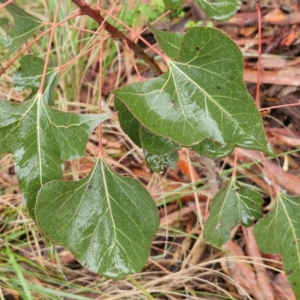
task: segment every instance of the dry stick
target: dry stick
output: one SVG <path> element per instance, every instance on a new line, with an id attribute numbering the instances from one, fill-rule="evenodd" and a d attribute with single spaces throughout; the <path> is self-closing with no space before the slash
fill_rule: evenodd
<path id="1" fill-rule="evenodd" d="M 234 178 L 235 181 L 236 178 L 236 173 L 237 169 L 236 171 L 237 163 L 237 153 L 235 150 L 234 155 L 234 165 L 233 169 L 232 178 Z"/>
<path id="2" fill-rule="evenodd" d="M 261 8 L 259 2 L 259 0 L 256 0 L 257 4 L 258 22 L 258 37 L 259 41 L 258 46 L 258 50 L 257 73 L 257 81 L 256 100 L 256 104 L 259 109 L 260 88 L 260 84 L 261 66 Z M 261 155 L 264 161 L 266 169 L 268 173 L 273 184 L 274 189 L 277 196 L 280 192 L 279 189 L 272 175 L 272 173 L 269 169 L 265 157 L 262 152 Z"/>
<path id="3" fill-rule="evenodd" d="M 203 157 L 202 155 L 201 160 L 207 170 L 208 176 L 209 187 L 211 191 L 212 198 L 214 198 L 217 193 L 219 189 L 218 184 L 218 178 L 216 165 L 213 159 L 207 157 Z"/>
<path id="4" fill-rule="evenodd" d="M 275 195 L 279 195 L 280 193 L 280 191 L 276 182 L 274 179 L 274 178 L 270 169 L 268 166 L 265 156 L 264 156 L 262 152 L 261 155 L 263 159 L 267 173 L 269 174 L 271 182 L 272 182 L 274 191 L 275 191 Z"/>
<path id="5" fill-rule="evenodd" d="M 261 8 L 259 2 L 259 0 L 256 0 L 257 4 L 258 24 L 258 37 L 259 41 L 258 46 L 258 52 L 257 71 L 257 81 L 256 100 L 256 104 L 259 109 L 260 87 L 261 65 L 261 30 L 262 32 L 261 25 Z M 279 189 L 273 177 L 271 172 L 268 167 L 265 156 L 264 156 L 262 152 L 261 155 L 264 161 L 266 169 L 268 173 L 273 184 L 274 189 L 277 196 L 280 192 Z"/>
<path id="6" fill-rule="evenodd" d="M 134 59 L 133 54 L 132 56 L 132 52 L 128 51 L 129 53 L 130 58 L 133 64 L 133 66 L 135 70 L 140 81 L 142 81 L 142 78 L 139 71 Z M 127 42 L 125 40 L 125 44 L 126 50 L 130 50 L 129 49 Z"/>
<path id="7" fill-rule="evenodd" d="M 75 57 L 71 59 L 63 65 L 59 66 L 60 73 L 61 72 L 62 72 L 67 68 L 74 63 L 75 60 L 77 60 L 82 57 L 87 55 L 88 53 L 92 51 L 97 47 L 98 47 L 98 44 L 94 44 L 96 45 L 90 46 L 92 47 L 86 50 L 84 49 L 88 47 L 85 46 L 79 53 Z M 83 52 L 84 50 L 86 51 L 84 52 Z"/>
<path id="8" fill-rule="evenodd" d="M 259 0 L 255 0 L 257 1 L 257 5 L 258 23 L 258 51 L 257 70 L 257 81 L 256 94 L 256 98 L 255 100 L 257 108 L 259 109 L 260 105 L 260 90 L 261 72 L 261 31 L 262 31 L 261 24 L 261 8 L 259 2 Z"/>
<path id="9" fill-rule="evenodd" d="M 105 28 L 110 34 L 113 39 L 118 40 L 123 44 L 127 44 L 130 49 L 135 53 L 137 57 L 145 61 L 155 73 L 158 76 L 163 74 L 162 70 L 159 67 L 155 62 L 153 57 L 151 57 L 144 52 L 141 47 L 136 44 L 106 20 L 101 16 L 100 11 L 96 10 L 91 7 L 83 0 L 70 0 L 79 7 L 82 13 L 88 15 L 93 19 L 100 25 L 105 23 Z"/>
<path id="10" fill-rule="evenodd" d="M 157 23 L 164 18 L 173 11 L 169 10 L 167 11 L 161 15 L 154 21 L 150 23 L 152 26 Z M 141 31 L 140 31 L 139 35 L 143 34 L 148 28 L 146 27 Z"/>
<path id="11" fill-rule="evenodd" d="M 134 30 L 125 23 L 120 19 L 116 17 L 108 11 L 105 10 L 100 7 L 96 7 L 94 6 L 97 11 L 99 11 L 103 13 L 107 16 L 111 18 L 120 24 L 130 32 L 134 34 L 136 36 L 146 45 L 151 49 L 158 55 L 166 62 L 170 61 L 169 60 L 169 58 L 162 52 L 157 49 L 152 45 L 144 38 Z M 105 22 L 107 18 L 106 16 L 105 20 Z"/>
<path id="12" fill-rule="evenodd" d="M 43 72 L 39 89 L 37 93 L 39 94 L 43 94 L 43 89 L 46 76 L 47 68 L 49 60 L 51 50 L 51 46 L 55 30 L 56 24 L 56 22 L 58 15 L 59 10 L 62 0 L 60 0 L 57 5 L 57 7 L 55 13 L 54 19 L 51 30 L 50 35 L 47 52 L 46 55 Z"/>
<path id="13" fill-rule="evenodd" d="M 0 9 L 1 9 L 10 4 L 14 2 L 14 0 L 10 0 L 4 3 L 5 4 L 0 5 Z"/>
<path id="14" fill-rule="evenodd" d="M 75 26 L 67 25 L 58 25 L 62 23 L 60 22 L 58 23 L 57 23 L 56 27 L 60 27 L 65 28 L 72 29 L 83 32 L 93 34 L 94 36 L 95 32 L 94 30 L 90 30 Z M 74 14 L 73 14 L 71 18 L 81 15 L 81 13 L 79 11 Z M 43 25 L 52 26 L 52 23 L 43 22 Z M 67 19 L 63 20 L 65 22 L 66 20 Z M 70 19 L 70 17 L 67 18 Z M 52 28 L 48 29 L 51 30 L 51 29 Z"/>
<path id="15" fill-rule="evenodd" d="M 268 279 L 266 268 L 263 261 L 260 250 L 258 248 L 253 231 L 253 224 L 252 226 L 248 228 L 242 227 L 245 240 L 247 254 L 249 255 L 254 265 L 256 273 L 256 280 L 259 288 L 264 299 L 272 300 L 275 299 L 274 291 L 271 284 L 270 279 Z"/>
<path id="16" fill-rule="evenodd" d="M 100 44 L 99 63 L 98 92 L 98 113 L 101 114 L 102 106 L 101 107 L 102 95 L 102 80 L 103 62 L 104 42 L 104 33 L 106 25 L 104 22 L 100 29 L 100 33 L 101 39 Z M 100 122 L 98 131 L 99 133 L 99 140 L 98 145 L 99 149 L 98 154 L 98 158 L 103 158 L 103 153 L 102 134 L 102 125 Z"/>
<path id="17" fill-rule="evenodd" d="M 296 106 L 300 106 L 300 105 L 299 101 L 298 103 L 292 103 L 274 106 L 269 107 L 260 109 L 261 112 L 264 111 L 270 110 L 278 108 L 282 108 Z"/>

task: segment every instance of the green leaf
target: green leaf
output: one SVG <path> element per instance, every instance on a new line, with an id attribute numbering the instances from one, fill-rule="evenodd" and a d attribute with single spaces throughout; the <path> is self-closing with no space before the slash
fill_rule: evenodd
<path id="1" fill-rule="evenodd" d="M 150 153 L 145 150 L 144 153 L 145 159 L 148 164 L 150 167 L 154 172 L 158 172 L 163 171 L 165 167 L 167 167 L 171 169 L 174 169 L 178 162 L 179 157 L 177 151 L 164 155 L 158 154 L 154 154 Z"/>
<path id="2" fill-rule="evenodd" d="M 17 91 L 22 91 L 28 89 L 33 90 L 28 98 L 31 98 L 36 93 L 40 86 L 43 71 L 44 67 L 44 60 L 38 57 L 32 55 L 28 55 L 23 57 L 20 61 L 21 66 L 19 70 L 13 75 L 14 86 Z M 59 73 L 57 68 L 47 68 L 45 83 L 44 97 L 46 101 L 49 105 L 53 105 L 51 98 L 54 91 L 57 85 L 59 78 Z"/>
<path id="3" fill-rule="evenodd" d="M 213 200 L 210 211 L 210 214 L 205 224 L 204 231 L 204 239 L 208 242 L 216 247 L 221 247 L 230 237 L 231 230 L 235 225 L 240 224 L 244 226 L 250 226 L 254 220 L 256 220 L 262 217 L 261 207 L 263 203 L 263 200 L 261 195 L 253 190 L 242 187 L 239 183 L 232 179 L 228 184 L 229 185 L 223 187 L 217 194 Z"/>
<path id="4" fill-rule="evenodd" d="M 131 84 L 119 89 L 114 90 L 114 94 L 123 102 L 138 121 L 149 130 L 161 136 L 167 137 L 182 145 L 189 146 L 196 144 L 206 139 L 223 144 L 228 144 L 269 153 L 268 144 L 264 134 L 261 118 L 243 82 L 243 58 L 241 52 L 231 39 L 216 29 L 210 28 L 192 28 L 183 36 L 179 57 L 169 61 L 169 69 L 167 73 L 155 79 Z"/>
<path id="5" fill-rule="evenodd" d="M 274 208 L 262 219 L 257 223 L 254 229 L 254 232 L 257 243 L 262 252 L 267 253 L 276 253 L 282 256 L 285 271 L 288 277 L 289 281 L 297 299 L 300 299 L 300 286 L 299 282 L 300 274 L 300 197 L 294 197 L 283 194 L 278 194 Z"/>
<path id="6" fill-rule="evenodd" d="M 47 183 L 41 189 L 37 197 L 36 212 L 36 219 L 40 228 L 52 242 L 59 244 L 68 249 L 75 255 L 79 262 L 94 272 L 100 273 L 109 278 L 119 279 L 130 273 L 139 272 L 147 261 L 152 238 L 159 225 L 157 212 L 155 204 L 147 190 L 136 180 L 119 175 L 110 169 L 103 160 L 98 160 L 88 176 L 82 180 L 76 182 L 59 180 Z"/>
<path id="7" fill-rule="evenodd" d="M 177 143 L 167 138 L 155 134 L 147 129 L 136 119 L 123 102 L 116 98 L 115 101 L 115 107 L 118 111 L 120 125 L 124 132 L 131 138 L 133 142 L 141 148 L 143 148 L 148 152 L 155 155 L 165 155 L 173 152 L 179 149 L 181 146 Z"/>
<path id="8" fill-rule="evenodd" d="M 196 4 L 200 6 L 204 10 L 207 15 L 214 19 L 218 21 L 223 21 L 227 20 L 232 17 L 235 13 L 240 7 L 241 5 L 241 1 L 239 0 L 194 0 Z"/>
<path id="9" fill-rule="evenodd" d="M 177 143 L 167 138 L 154 134 L 143 126 L 141 125 L 140 129 L 140 133 L 141 141 L 143 148 L 145 149 L 152 154 L 165 155 L 169 154 L 181 148 L 181 146 Z"/>
<path id="10" fill-rule="evenodd" d="M 147 25 L 149 29 L 154 35 L 157 42 L 158 42 L 162 49 L 168 57 L 172 59 L 175 58 L 179 57 L 180 54 L 180 50 L 182 41 L 185 34 L 184 32 L 174 33 L 163 31 L 156 30 L 152 25 L 148 23 Z"/>
<path id="11" fill-rule="evenodd" d="M 16 4 L 12 3 L 6 6 L 5 5 L 6 10 L 10 13 L 14 20 L 14 24 L 9 34 L 4 36 L 0 37 L 0 51 L 5 49 L 7 52 L 11 52 L 19 48 L 23 43 L 27 42 L 30 37 L 34 34 L 34 32 L 42 26 L 42 22 L 38 19 L 32 15 L 28 13 Z M 4 3 L 7 1 L 1 0 L 0 2 Z"/>
<path id="12" fill-rule="evenodd" d="M 158 172 L 163 171 L 168 166 L 171 170 L 177 165 L 178 159 L 178 155 L 177 151 L 181 146 L 177 143 L 167 138 L 162 137 L 155 134 L 146 129 L 133 115 L 126 106 L 123 102 L 116 98 L 115 101 L 115 107 L 118 112 L 120 125 L 124 132 L 131 138 L 133 142 L 141 148 L 144 148 L 144 155 L 146 161 L 150 167 L 154 172 Z"/>
<path id="13" fill-rule="evenodd" d="M 195 145 L 191 147 L 194 151 L 204 156 L 214 158 L 221 158 L 229 156 L 232 151 L 233 151 L 234 147 L 234 145 L 228 144 L 221 144 L 217 142 L 209 140 L 210 139 L 206 139 Z"/>
<path id="14" fill-rule="evenodd" d="M 173 10 L 181 8 L 184 2 L 184 0 L 163 0 L 164 2 L 165 7 L 169 10 Z"/>
<path id="15" fill-rule="evenodd" d="M 81 115 L 61 112 L 53 109 L 48 106 L 42 96 L 38 95 L 36 97 L 21 104 L 17 104 L 2 100 L 0 103 L 0 152 L 5 153 L 9 152 L 14 155 L 16 170 L 23 195 L 31 217 L 34 218 L 34 208 L 36 199 L 36 195 L 41 186 L 48 181 L 62 178 L 63 160 L 68 160 L 77 159 L 83 155 L 88 138 L 95 126 L 109 117 L 107 114 L 99 115 Z"/>
<path id="16" fill-rule="evenodd" d="M 116 98 L 114 100 L 114 104 L 115 108 L 118 112 L 119 120 L 120 125 L 122 129 L 131 139 L 138 147 L 142 148 L 142 146 L 140 138 L 140 126 L 141 126 L 140 122 L 136 119 L 123 102 Z"/>

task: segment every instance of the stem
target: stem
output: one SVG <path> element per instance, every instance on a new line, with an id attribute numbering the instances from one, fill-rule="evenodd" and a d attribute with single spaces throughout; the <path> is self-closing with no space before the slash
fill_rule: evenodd
<path id="1" fill-rule="evenodd" d="M 45 79 L 46 77 L 47 68 L 49 60 L 51 50 L 51 46 L 54 35 L 55 30 L 56 26 L 56 22 L 58 15 L 60 5 L 62 0 L 60 0 L 57 6 L 57 8 L 55 12 L 54 20 L 52 26 L 50 34 L 46 56 L 45 60 L 43 74 L 42 73 L 41 83 L 38 92 L 38 94 L 42 94 L 43 92 Z"/>
<path id="2" fill-rule="evenodd" d="M 152 45 L 144 38 L 138 33 L 131 28 L 125 23 L 121 20 L 116 17 L 109 12 L 102 9 L 100 8 L 102 7 L 97 7 L 97 10 L 98 8 L 100 12 L 102 12 L 111 18 L 116 21 L 120 24 L 125 28 L 139 39 L 152 50 L 158 55 L 166 62 L 170 61 L 169 60 L 169 58 L 164 54 L 157 49 Z M 135 41 L 135 40 L 136 39 L 132 40 Z"/>
<path id="3" fill-rule="evenodd" d="M 9 5 L 9 4 L 14 2 L 14 0 L 8 0 L 8 1 L 1 5 L 0 4 L 0 9 L 4 8 L 5 6 Z"/>
<path id="4" fill-rule="evenodd" d="M 261 72 L 261 51 L 262 53 L 261 46 L 261 30 L 262 32 L 261 23 L 261 8 L 258 0 L 257 1 L 257 5 L 258 23 L 258 51 L 257 70 L 257 81 L 256 94 L 256 98 L 255 100 L 257 108 L 259 109 L 260 105 L 260 90 Z"/>
<path id="5" fill-rule="evenodd" d="M 237 169 L 236 170 L 237 164 L 237 153 L 238 152 L 234 151 L 234 162 L 232 175 L 232 179 L 234 180 L 236 179 L 236 175 Z"/>
<path id="6" fill-rule="evenodd" d="M 300 106 L 300 105 L 299 101 L 298 103 L 291 103 L 283 104 L 275 106 L 274 106 L 263 108 L 260 109 L 261 113 L 263 111 L 266 111 L 278 108 L 290 107 L 295 106 Z"/>
<path id="7" fill-rule="evenodd" d="M 139 71 L 134 59 L 133 54 L 132 56 L 132 51 L 131 53 L 127 43 L 125 41 L 125 47 L 127 52 L 128 50 L 128 53 L 133 64 L 133 66 L 135 70 L 140 81 L 142 81 L 142 78 Z"/>
<path id="8" fill-rule="evenodd" d="M 101 39 L 100 43 L 101 43 L 100 47 L 99 60 L 99 69 L 98 88 L 98 113 L 101 114 L 102 108 L 101 104 L 102 96 L 102 82 L 103 62 L 104 42 L 104 33 L 106 25 L 105 22 L 104 24 L 100 29 L 100 33 Z M 103 158 L 103 153 L 102 134 L 102 126 L 100 122 L 98 130 L 99 135 L 98 150 L 98 158 Z"/>
<path id="9" fill-rule="evenodd" d="M 280 191 L 273 177 L 272 172 L 269 168 L 265 157 L 263 153 L 260 153 L 261 157 L 262 156 L 264 163 L 264 165 L 268 173 L 273 184 L 274 192 L 275 190 L 276 195 L 280 194 Z"/>
<path id="10" fill-rule="evenodd" d="M 70 0 L 79 7 L 82 13 L 89 16 L 93 19 L 100 25 L 105 23 L 105 28 L 110 34 L 113 39 L 120 41 L 123 45 L 127 44 L 130 49 L 134 52 L 137 57 L 143 60 L 147 63 L 157 76 L 164 74 L 152 57 L 148 55 L 142 50 L 140 46 L 139 46 L 126 36 L 101 16 L 100 11 L 96 10 L 91 7 L 83 0 Z"/>

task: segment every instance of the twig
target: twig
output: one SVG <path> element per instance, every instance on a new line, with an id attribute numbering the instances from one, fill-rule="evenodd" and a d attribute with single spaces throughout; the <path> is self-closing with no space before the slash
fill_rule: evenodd
<path id="1" fill-rule="evenodd" d="M 8 0 L 8 1 L 4 3 L 1 5 L 0 4 L 0 9 L 1 9 L 10 4 L 15 1 L 13 0 Z"/>
<path id="2" fill-rule="evenodd" d="M 208 180 L 210 191 L 211 189 L 212 199 L 216 195 L 219 189 L 218 184 L 218 179 L 217 168 L 215 163 L 214 160 L 206 157 L 201 156 L 201 161 L 204 165 L 207 171 L 208 176 Z"/>
<path id="3" fill-rule="evenodd" d="M 102 71 L 103 65 L 103 52 L 105 51 L 101 50 L 99 54 L 99 70 L 98 75 L 99 73 L 98 84 L 98 88 L 99 92 L 98 97 L 98 113 L 101 114 L 102 112 L 102 104 L 101 106 L 102 98 L 102 81 L 103 69 Z M 100 122 L 99 127 L 99 133 L 98 158 L 103 158 L 103 150 L 102 131 L 102 125 Z M 105 29 L 105 23 L 104 26 L 101 27 L 101 43 L 100 45 L 101 49 L 105 48 L 104 47 L 104 39 L 103 37 Z"/>
<path id="4" fill-rule="evenodd" d="M 253 232 L 253 224 L 252 226 L 248 228 L 242 227 L 243 232 L 245 240 L 247 254 L 251 259 L 254 265 L 256 272 L 256 279 L 258 287 L 260 287 L 261 293 L 264 299 L 268 299 L 272 300 L 275 299 L 274 291 L 272 287 L 271 283 L 267 275 L 267 271 L 262 258 L 261 253 L 258 248 Z"/>
<path id="5" fill-rule="evenodd" d="M 61 5 L 62 0 L 60 0 L 57 5 L 57 7 L 55 13 L 54 20 L 51 29 L 50 33 L 50 37 L 48 43 L 47 51 L 45 60 L 44 67 L 42 75 L 41 82 L 38 92 L 38 94 L 43 94 L 44 90 L 44 84 L 46 77 L 47 68 L 50 56 L 52 40 L 53 40 L 56 24 L 57 19 L 60 5 Z"/>
<path id="6" fill-rule="evenodd" d="M 259 2 L 259 0 L 257 0 L 257 5 L 258 23 L 258 51 L 257 70 L 257 79 L 256 96 L 255 100 L 257 108 L 259 109 L 260 107 L 260 93 L 261 75 L 261 55 L 262 51 L 261 46 L 262 35 L 261 20 L 261 8 Z"/>
<path id="7" fill-rule="evenodd" d="M 118 40 L 123 44 L 127 44 L 130 49 L 134 52 L 137 57 L 143 60 L 147 63 L 157 76 L 163 74 L 162 70 L 159 67 L 155 62 L 153 58 L 146 54 L 140 47 L 107 21 L 101 16 L 100 11 L 96 10 L 91 7 L 83 0 L 70 0 L 79 7 L 82 13 L 89 16 L 93 19 L 100 25 L 105 24 L 105 28 L 110 34 L 113 39 Z"/>

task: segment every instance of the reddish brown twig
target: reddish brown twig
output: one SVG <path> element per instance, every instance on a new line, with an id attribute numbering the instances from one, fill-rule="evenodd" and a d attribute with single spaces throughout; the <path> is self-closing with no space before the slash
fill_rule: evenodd
<path id="1" fill-rule="evenodd" d="M 0 5 L 0 9 L 1 9 L 13 2 L 15 0 L 8 0 L 8 1 Z"/>
<path id="2" fill-rule="evenodd" d="M 90 6 L 83 0 L 70 0 L 79 7 L 82 13 L 89 16 L 93 19 L 100 25 L 105 24 L 105 28 L 110 34 L 113 39 L 118 40 L 125 45 L 126 43 L 130 49 L 134 52 L 137 57 L 145 61 L 155 73 L 156 76 L 163 74 L 162 70 L 159 67 L 155 62 L 153 58 L 146 54 L 140 47 L 107 21 L 101 16 L 100 11 L 94 9 Z"/>
<path id="3" fill-rule="evenodd" d="M 260 108 L 260 97 L 261 71 L 261 55 L 262 51 L 261 46 L 262 33 L 260 32 L 262 31 L 261 24 L 261 8 L 258 0 L 257 1 L 257 5 L 258 23 L 258 52 L 257 71 L 257 80 L 256 97 L 255 101 L 258 109 Z"/>

